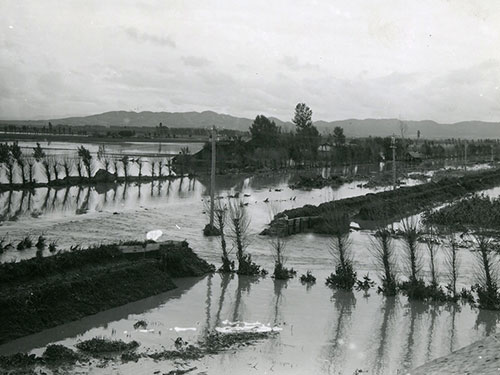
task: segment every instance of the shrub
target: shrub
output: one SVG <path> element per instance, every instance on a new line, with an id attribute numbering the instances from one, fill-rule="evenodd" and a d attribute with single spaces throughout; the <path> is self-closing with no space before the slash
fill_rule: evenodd
<path id="1" fill-rule="evenodd" d="M 351 242 L 349 238 L 349 228 L 345 226 L 346 220 L 345 215 L 338 215 L 330 212 L 326 222 L 332 234 L 332 238 L 330 248 L 330 252 L 336 265 L 335 273 L 333 273 L 327 278 L 326 283 L 329 286 L 344 289 L 351 290 L 357 281 L 353 263 L 353 258 L 351 250 Z"/>
<path id="2" fill-rule="evenodd" d="M 55 362 L 59 361 L 72 362 L 76 361 L 79 357 L 77 353 L 70 349 L 62 345 L 56 344 L 52 344 L 47 346 L 42 356 L 42 359 L 47 362 Z"/>
<path id="3" fill-rule="evenodd" d="M 99 337 L 95 337 L 95 338 L 77 343 L 76 346 L 81 351 L 92 354 L 96 354 L 116 352 L 127 351 L 136 349 L 140 344 L 136 341 L 132 341 L 128 343 L 121 340 L 112 340 L 104 338 Z"/>
<path id="4" fill-rule="evenodd" d="M 316 282 L 316 277 L 312 275 L 312 273 L 309 269 L 306 273 L 301 275 L 300 280 L 303 283 L 308 283 L 312 284 Z"/>

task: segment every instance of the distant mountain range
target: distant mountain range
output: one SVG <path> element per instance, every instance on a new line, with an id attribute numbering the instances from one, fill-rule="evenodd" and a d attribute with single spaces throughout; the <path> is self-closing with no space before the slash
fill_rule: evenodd
<path id="1" fill-rule="evenodd" d="M 50 121 L 54 125 L 63 124 L 73 126 L 97 125 L 104 126 L 117 126 L 152 127 L 156 126 L 161 122 L 163 126 L 183 128 L 192 127 L 210 127 L 214 125 L 223 128 L 247 131 L 252 124 L 253 119 L 235 117 L 227 114 L 220 114 L 211 111 L 197 112 L 141 112 L 114 111 L 82 117 L 74 117 L 46 120 L 14 121 L 0 120 L 1 124 L 28 125 L 46 124 Z M 334 127 L 339 126 L 343 128 L 346 135 L 351 137 L 372 136 L 389 136 L 393 134 L 401 135 L 401 124 L 407 128 L 405 137 L 416 137 L 419 130 L 422 138 L 500 138 L 500 122 L 467 121 L 450 124 L 441 124 L 430 120 L 416 121 L 402 121 L 395 119 L 349 119 L 337 121 L 315 121 L 314 123 L 321 132 L 326 133 L 333 132 Z M 294 126 L 291 121 L 283 121 L 277 118 L 269 117 L 285 130 L 292 130 Z"/>

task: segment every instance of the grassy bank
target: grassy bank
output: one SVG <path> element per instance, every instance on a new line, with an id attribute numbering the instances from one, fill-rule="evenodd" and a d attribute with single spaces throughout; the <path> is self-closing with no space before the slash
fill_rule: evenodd
<path id="1" fill-rule="evenodd" d="M 35 258 L 15 263 L 1 264 L 0 269 L 0 318 L 3 323 L 0 327 L 0 343 L 33 333 L 114 307 L 167 291 L 176 287 L 170 277 L 199 276 L 212 270 L 211 266 L 199 257 L 184 242 L 161 246 L 160 251 L 143 254 L 122 254 L 117 245 L 106 245 L 85 250 L 64 253 L 44 258 Z"/>
<path id="2" fill-rule="evenodd" d="M 441 226 L 447 226 L 459 230 L 465 230 L 470 228 L 479 229 L 477 228 L 496 230 L 500 227 L 500 198 L 490 199 L 489 197 L 480 195 L 474 195 L 442 208 L 437 211 L 427 214 L 424 221 L 429 224 L 433 224 Z"/>
<path id="3" fill-rule="evenodd" d="M 500 169 L 495 169 L 467 174 L 463 177 L 445 178 L 439 181 L 372 194 L 323 203 L 317 206 L 307 205 L 302 207 L 284 211 L 276 215 L 271 224 L 271 228 L 279 223 L 278 219 L 287 217 L 289 219 L 301 217 L 314 217 L 313 225 L 309 229 L 314 232 L 321 233 L 328 233 L 328 227 L 325 223 L 325 219 L 333 212 L 340 215 L 344 215 L 348 218 L 357 220 L 367 225 L 383 221 L 388 221 L 417 213 L 436 205 L 462 197 L 469 193 L 500 185 Z"/>

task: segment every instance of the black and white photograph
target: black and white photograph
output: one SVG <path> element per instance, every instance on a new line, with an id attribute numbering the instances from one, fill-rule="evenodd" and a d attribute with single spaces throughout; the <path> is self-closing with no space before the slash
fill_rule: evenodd
<path id="1" fill-rule="evenodd" d="M 42 0 L 0 0 L 0 375 L 365 375 L 500 375 L 500 2 L 493 0 Z"/>

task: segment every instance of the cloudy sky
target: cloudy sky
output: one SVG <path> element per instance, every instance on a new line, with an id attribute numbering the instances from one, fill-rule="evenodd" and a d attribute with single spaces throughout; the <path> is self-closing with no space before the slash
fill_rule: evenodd
<path id="1" fill-rule="evenodd" d="M 0 119 L 31 119 L 93 114 L 112 110 L 191 111 L 213 110 L 238 116 L 253 117 L 260 113 L 290 120 L 296 102 L 305 102 L 313 109 L 314 119 L 331 120 L 351 118 L 397 118 L 410 120 L 429 119 L 444 122 L 472 120 L 500 121 L 500 1 L 422 0 L 350 0 L 340 1 L 254 0 L 222 1 L 160 0 L 156 1 L 106 0 L 59 1 L 45 0 L 0 0 Z"/>

